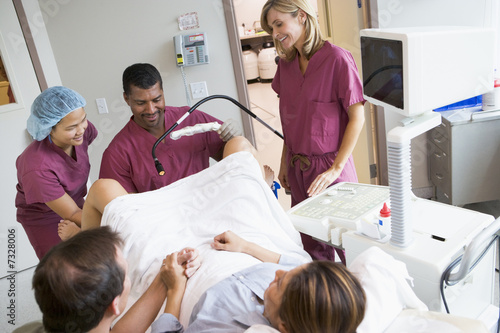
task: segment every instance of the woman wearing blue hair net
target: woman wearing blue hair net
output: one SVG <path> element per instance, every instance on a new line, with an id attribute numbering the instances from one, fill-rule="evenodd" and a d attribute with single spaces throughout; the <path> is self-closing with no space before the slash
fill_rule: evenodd
<path id="1" fill-rule="evenodd" d="M 38 257 L 42 258 L 51 247 L 77 233 L 81 222 L 81 211 L 87 191 L 86 186 L 90 169 L 88 147 L 97 135 L 97 130 L 87 119 L 83 108 L 86 104 L 85 99 L 78 93 L 68 88 L 57 86 L 46 89 L 35 100 L 32 105 L 31 114 L 27 122 L 27 128 L 34 140 L 17 159 L 16 163 L 18 180 L 16 201 L 17 213 L 17 219 L 23 226 Z"/>

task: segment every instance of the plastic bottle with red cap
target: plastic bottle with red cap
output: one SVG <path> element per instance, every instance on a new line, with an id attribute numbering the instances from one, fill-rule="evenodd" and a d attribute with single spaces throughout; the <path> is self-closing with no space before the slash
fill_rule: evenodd
<path id="1" fill-rule="evenodd" d="M 381 232 L 386 235 L 389 235 L 390 233 L 391 210 L 390 209 L 387 205 L 388 204 L 384 202 L 384 204 L 381 210 L 380 210 L 378 218 Z"/>

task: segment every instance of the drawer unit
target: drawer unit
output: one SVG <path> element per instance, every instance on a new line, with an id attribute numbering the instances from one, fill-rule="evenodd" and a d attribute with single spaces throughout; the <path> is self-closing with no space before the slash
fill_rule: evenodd
<path id="1" fill-rule="evenodd" d="M 432 144 L 433 144 L 442 151 L 449 155 L 450 151 L 450 142 L 449 125 L 446 125 L 445 122 L 446 120 L 443 119 L 443 123 L 430 131 L 429 134 L 429 139 Z"/>
<path id="2" fill-rule="evenodd" d="M 435 163 L 437 162 L 431 156 L 430 167 L 430 175 L 432 183 L 441 190 L 446 197 L 450 197 L 452 187 L 450 173 L 447 169 L 444 164 Z M 450 202 L 445 202 L 448 203 Z"/>
<path id="3" fill-rule="evenodd" d="M 439 192 L 438 200 L 446 203 L 450 203 L 451 187 L 452 187 L 451 180 L 451 164 L 450 153 L 451 149 L 450 138 L 451 134 L 449 130 L 450 129 L 450 125 L 447 120 L 443 118 L 442 124 L 436 127 L 429 132 L 428 136 L 430 143 L 429 148 L 430 173 L 429 173 L 431 182 L 439 189 L 438 194 Z"/>
<path id="4" fill-rule="evenodd" d="M 438 169 L 448 173 L 450 172 L 450 162 L 449 154 L 435 146 L 431 147 L 430 156 L 431 169 Z"/>
<path id="5" fill-rule="evenodd" d="M 483 117 L 475 119 L 472 115 L 459 121 L 450 120 L 443 116 L 441 125 L 428 132 L 429 145 L 430 179 L 437 189 L 437 197 L 438 201 L 456 205 L 464 205 L 470 203 L 487 201 L 500 199 L 500 116 L 488 118 Z"/>

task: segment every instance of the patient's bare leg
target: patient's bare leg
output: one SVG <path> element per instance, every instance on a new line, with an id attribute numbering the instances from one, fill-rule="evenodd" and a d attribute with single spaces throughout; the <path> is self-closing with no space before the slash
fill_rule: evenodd
<path id="1" fill-rule="evenodd" d="M 243 151 L 247 151 L 251 153 L 256 159 L 257 155 L 257 151 L 252 145 L 245 137 L 241 136 L 236 136 L 227 142 L 224 148 L 223 157 L 224 158 L 234 153 Z M 260 165 L 262 172 L 262 174 L 266 182 L 270 186 L 272 186 L 274 178 L 274 171 L 270 167 L 266 165 L 264 166 Z"/>
<path id="2" fill-rule="evenodd" d="M 243 151 L 247 151 L 253 154 L 255 158 L 257 154 L 256 150 L 252 145 L 245 137 L 241 136 L 236 136 L 229 140 L 225 145 L 223 154 L 223 158 L 224 158 L 234 153 Z"/>
<path id="3" fill-rule="evenodd" d="M 82 215 L 82 230 L 85 230 L 100 227 L 101 223 L 102 214 L 107 204 L 117 197 L 128 194 L 124 188 L 116 181 L 112 179 L 98 179 L 91 187 L 84 205 Z"/>

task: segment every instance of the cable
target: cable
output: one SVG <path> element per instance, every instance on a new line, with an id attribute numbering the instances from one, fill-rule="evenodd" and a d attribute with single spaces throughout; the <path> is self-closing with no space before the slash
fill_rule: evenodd
<path id="1" fill-rule="evenodd" d="M 184 71 L 184 66 L 180 66 L 181 73 L 185 89 L 186 99 L 188 107 L 189 106 L 191 106 L 191 101 L 188 87 L 187 82 L 186 75 Z"/>
<path id="2" fill-rule="evenodd" d="M 445 277 L 445 273 L 449 273 L 448 270 L 451 267 L 455 267 L 457 263 L 459 263 L 461 260 L 462 256 L 459 257 L 453 261 L 443 273 L 440 279 L 440 291 L 441 295 L 445 308 L 445 309 L 448 314 L 450 313 L 447 303 L 444 293 L 444 288 L 445 280 L 444 275 Z"/>
<path id="3" fill-rule="evenodd" d="M 447 313 L 450 313 L 444 292 L 444 285 L 452 286 L 458 283 L 459 281 L 452 282 L 452 283 L 448 282 L 448 278 L 453 270 L 461 261 L 463 257 L 463 253 L 451 263 L 445 270 L 442 275 L 440 279 L 440 291 L 443 302 Z M 500 238 L 496 234 L 493 238 L 474 262 L 469 269 L 468 272 L 472 271 L 476 266 L 482 259 L 486 254 L 494 243 Z M 500 312 L 499 314 L 499 323 L 500 321 Z"/>
<path id="4" fill-rule="evenodd" d="M 252 117 L 258 121 L 275 134 L 282 139 L 284 139 L 283 135 L 274 129 L 251 111 L 242 105 L 242 104 L 230 97 L 225 95 L 213 95 L 205 98 L 199 101 L 193 106 L 175 123 L 161 136 L 157 140 L 154 144 L 152 150 L 152 156 L 158 173 L 161 177 L 166 173 L 162 165 L 159 161 L 156 155 L 156 149 L 160 142 L 169 134 L 186 118 L 198 107 L 202 104 L 210 100 L 215 99 L 225 99 L 230 101 Z"/>

